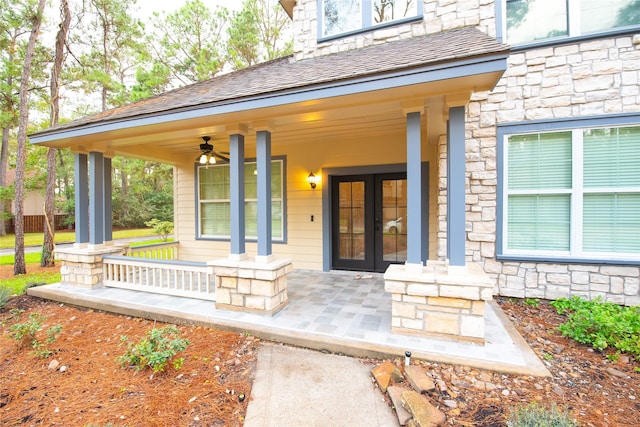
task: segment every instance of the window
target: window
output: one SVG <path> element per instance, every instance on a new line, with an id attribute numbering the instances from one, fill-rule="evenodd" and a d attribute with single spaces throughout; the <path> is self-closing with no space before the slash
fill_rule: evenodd
<path id="1" fill-rule="evenodd" d="M 320 32 L 322 38 L 330 37 L 355 32 L 372 27 L 420 17 L 422 13 L 422 0 L 319 0 L 319 7 L 322 13 Z"/>
<path id="2" fill-rule="evenodd" d="M 575 37 L 588 35 L 640 25 L 640 1 L 635 0 L 506 0 L 506 16 L 507 42 L 513 45 L 541 40 L 566 37 Z"/>
<path id="3" fill-rule="evenodd" d="M 640 126 L 578 129 L 549 132 L 507 135 L 504 144 L 505 154 L 502 246 L 504 255 L 510 255 L 623 260 L 640 260 L 640 136 Z"/>
<path id="4" fill-rule="evenodd" d="M 197 166 L 198 210 L 198 236 L 202 238 L 230 238 L 230 166 L 226 164 Z M 277 241 L 284 241 L 284 159 L 273 159 L 271 167 L 272 227 L 272 240 Z M 247 238 L 257 238 L 257 179 L 255 162 L 245 162 L 244 172 L 245 188 L 245 233 Z"/>

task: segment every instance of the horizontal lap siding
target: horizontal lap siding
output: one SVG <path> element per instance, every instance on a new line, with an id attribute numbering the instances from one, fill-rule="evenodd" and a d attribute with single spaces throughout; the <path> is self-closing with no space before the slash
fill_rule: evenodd
<path id="1" fill-rule="evenodd" d="M 296 269 L 322 270 L 322 188 L 329 183 L 321 182 L 316 189 L 311 189 L 307 181 L 307 175 L 311 172 L 321 177 L 323 168 L 330 168 L 401 163 L 405 163 L 404 134 L 387 135 L 381 136 L 379 144 L 361 140 L 307 141 L 303 144 L 290 144 L 278 147 L 276 131 L 272 136 L 273 156 L 286 156 L 287 170 L 287 240 L 286 244 L 273 243 L 273 254 L 278 258 L 291 258 Z M 180 242 L 180 259 L 194 261 L 204 261 L 228 257 L 230 245 L 228 241 L 195 240 L 195 188 L 193 163 L 180 165 L 176 170 L 176 195 L 175 236 Z M 430 257 L 435 254 L 436 227 L 437 221 L 436 215 L 437 209 L 433 204 L 436 199 L 437 180 L 430 178 L 430 201 Z M 435 145 L 425 143 L 424 148 L 432 169 L 431 178 L 437 173 Z M 246 252 L 251 258 L 257 253 L 256 242 L 246 242 Z"/>

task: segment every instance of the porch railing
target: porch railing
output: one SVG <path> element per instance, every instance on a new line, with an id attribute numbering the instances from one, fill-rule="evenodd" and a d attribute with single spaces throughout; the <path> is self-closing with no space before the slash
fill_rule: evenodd
<path id="1" fill-rule="evenodd" d="M 171 242 L 159 243 L 129 247 L 127 249 L 125 255 L 133 257 L 163 260 L 178 260 L 178 254 L 179 242 L 175 241 L 176 242 Z"/>
<path id="2" fill-rule="evenodd" d="M 105 286 L 162 294 L 195 298 L 215 301 L 215 291 L 214 272 L 204 263 L 163 259 L 143 258 L 128 256 L 107 255 L 103 257 L 103 282 Z"/>

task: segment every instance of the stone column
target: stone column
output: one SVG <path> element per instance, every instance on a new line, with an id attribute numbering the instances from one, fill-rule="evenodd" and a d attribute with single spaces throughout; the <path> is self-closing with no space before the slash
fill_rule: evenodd
<path id="1" fill-rule="evenodd" d="M 291 260 L 278 260 L 266 263 L 243 260 L 221 259 L 208 264 L 215 272 L 216 309 L 252 312 L 261 314 L 274 315 L 288 305 L 287 282 L 287 274 L 293 270 Z"/>
<path id="2" fill-rule="evenodd" d="M 408 271 L 400 265 L 391 265 L 385 273 L 385 291 L 392 294 L 392 333 L 433 336 L 484 343 L 485 331 L 485 302 L 491 300 L 494 283 L 479 264 L 468 264 L 464 267 L 449 266 L 446 262 L 430 260 L 421 272 Z"/>
<path id="3" fill-rule="evenodd" d="M 91 289 L 99 288 L 103 287 L 103 255 L 123 255 L 123 248 L 110 246 L 112 247 L 94 248 L 62 248 L 56 250 L 56 259 L 61 261 L 61 283 L 74 286 Z"/>

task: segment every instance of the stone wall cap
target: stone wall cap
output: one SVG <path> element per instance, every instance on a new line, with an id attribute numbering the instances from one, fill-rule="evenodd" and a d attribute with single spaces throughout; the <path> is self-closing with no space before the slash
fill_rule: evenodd
<path id="1" fill-rule="evenodd" d="M 292 264 L 292 260 L 283 258 L 281 259 L 275 259 L 267 263 L 261 262 L 257 262 L 253 259 L 239 260 L 241 261 L 225 258 L 207 262 L 207 266 L 216 267 L 247 269 L 258 270 L 269 270 L 267 271 L 276 270 L 285 267 L 288 265 Z"/>
<path id="2" fill-rule="evenodd" d="M 428 265 L 422 268 L 422 272 L 417 272 L 413 270 L 407 271 L 404 265 L 397 264 L 389 266 L 384 275 L 385 280 L 405 282 L 441 284 L 486 288 L 491 288 L 496 284 L 483 269 L 481 265 L 474 263 L 469 263 L 464 266 L 448 266 L 446 270 L 440 270 L 440 264 L 434 265 Z"/>
<path id="3" fill-rule="evenodd" d="M 79 255 L 88 256 L 100 255 L 118 253 L 122 253 L 123 249 L 122 247 L 114 246 L 107 246 L 109 247 L 95 248 L 77 248 L 73 247 L 65 248 L 56 248 L 55 252 L 58 254 Z"/>

